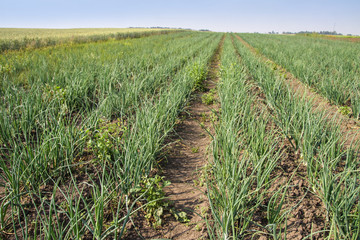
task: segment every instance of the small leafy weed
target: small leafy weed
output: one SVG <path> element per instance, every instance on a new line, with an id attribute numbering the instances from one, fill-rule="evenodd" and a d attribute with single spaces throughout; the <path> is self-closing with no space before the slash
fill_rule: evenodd
<path id="1" fill-rule="evenodd" d="M 197 63 L 195 63 L 190 71 L 190 75 L 194 80 L 195 81 L 194 86 L 194 90 L 202 92 L 206 90 L 205 85 L 204 87 L 204 82 L 206 79 L 207 74 L 207 70 L 203 67 L 202 67 Z"/>
<path id="2" fill-rule="evenodd" d="M 214 103 L 215 99 L 215 97 L 213 93 L 212 92 L 208 92 L 210 93 L 204 94 L 202 95 L 201 100 L 202 98 L 202 103 L 207 104 L 205 105 L 210 105 Z"/>
<path id="3" fill-rule="evenodd" d="M 113 155 L 119 152 L 118 146 L 123 139 L 124 132 L 128 129 L 127 128 L 124 122 L 118 119 L 117 121 L 113 122 L 108 122 L 100 118 L 99 123 L 99 128 L 95 130 L 93 136 L 89 136 L 89 140 L 87 142 L 87 147 L 96 155 L 97 159 L 102 161 L 106 161 L 110 160 Z"/>
<path id="4" fill-rule="evenodd" d="M 144 209 L 146 213 L 145 217 L 147 218 L 154 228 L 160 227 L 162 224 L 162 219 L 165 215 L 166 211 L 171 213 L 175 218 L 178 222 L 186 223 L 190 221 L 187 216 L 186 212 L 178 211 L 174 208 L 169 208 L 171 202 L 165 199 L 165 193 L 163 189 L 171 184 L 170 180 L 165 182 L 164 177 L 160 177 L 159 175 L 155 175 L 154 177 L 150 178 L 143 178 L 139 186 L 133 189 L 132 192 L 139 196 L 143 195 Z"/>
<path id="5" fill-rule="evenodd" d="M 207 115 L 205 115 L 207 114 L 203 112 L 201 115 L 201 122 L 205 123 L 208 119 Z"/>
<path id="6" fill-rule="evenodd" d="M 177 211 L 173 208 L 171 209 L 170 210 L 170 211 L 174 216 L 176 220 L 182 223 L 186 223 L 190 222 L 190 221 L 187 216 L 186 212 L 182 211 L 181 212 Z"/>
<path id="7" fill-rule="evenodd" d="M 191 148 L 192 153 L 198 153 L 199 151 L 199 147 L 195 147 Z"/>
<path id="8" fill-rule="evenodd" d="M 351 111 L 350 107 L 346 106 L 342 106 L 338 108 L 340 109 L 338 110 L 342 115 L 347 116 L 351 113 Z"/>
<path id="9" fill-rule="evenodd" d="M 163 188 L 170 185 L 170 181 L 164 181 L 164 177 L 161 177 L 158 175 L 150 178 L 143 178 L 139 186 L 133 189 L 132 192 L 134 192 L 138 195 L 143 195 L 144 197 L 145 205 L 144 209 L 146 213 L 145 217 L 147 218 L 150 223 L 153 218 L 153 222 L 152 224 L 154 228 L 156 228 L 162 225 L 162 218 L 165 209 L 169 206 L 169 202 L 165 200 L 165 193 Z"/>

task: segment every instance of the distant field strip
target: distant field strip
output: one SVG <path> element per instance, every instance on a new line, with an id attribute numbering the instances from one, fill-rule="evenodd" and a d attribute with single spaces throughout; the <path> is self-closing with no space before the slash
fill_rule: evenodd
<path id="1" fill-rule="evenodd" d="M 25 38 L 34 38 L 32 39 L 39 38 L 68 38 L 80 36 L 104 35 L 120 33 L 150 32 L 161 31 L 165 29 L 159 29 L 137 28 L 92 28 L 58 29 L 43 29 L 21 28 L 0 28 L 0 40 L 21 40 Z"/>
<path id="2" fill-rule="evenodd" d="M 18 50 L 28 48 L 36 48 L 50 46 L 65 43 L 81 43 L 103 41 L 113 39 L 117 39 L 132 38 L 148 36 L 152 35 L 169 33 L 184 30 L 170 29 L 157 29 L 135 28 L 114 28 L 74 29 L 32 29 L 10 28 L 0 28 L 0 52 L 12 50 Z"/>

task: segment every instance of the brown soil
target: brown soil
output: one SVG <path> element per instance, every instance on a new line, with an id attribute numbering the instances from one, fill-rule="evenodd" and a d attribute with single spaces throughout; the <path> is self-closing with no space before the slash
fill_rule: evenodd
<path id="1" fill-rule="evenodd" d="M 311 192 L 310 185 L 306 180 L 307 176 L 307 171 L 305 166 L 300 161 L 298 157 L 294 152 L 289 142 L 285 140 L 283 141 L 284 147 L 278 151 L 283 151 L 283 154 L 276 167 L 271 174 L 271 179 L 276 179 L 272 184 L 265 196 L 263 204 L 254 215 L 254 221 L 263 226 L 267 225 L 268 223 L 266 216 L 267 206 L 274 192 L 284 188 L 285 186 L 289 186 L 285 194 L 284 203 L 281 209 L 281 215 L 287 211 L 288 211 L 282 225 L 277 227 L 278 231 L 282 231 L 282 238 L 285 239 L 285 233 L 286 235 L 286 239 L 298 240 L 303 239 L 313 233 L 321 231 L 325 229 L 325 224 L 326 212 L 321 199 Z M 324 233 L 313 234 L 312 239 L 324 239 Z M 271 232 L 259 236 L 266 238 L 272 239 L 268 236 Z"/>
<path id="2" fill-rule="evenodd" d="M 51 214 L 50 206 L 44 203 L 44 211 L 39 214 L 38 209 L 34 206 L 39 206 L 43 204 L 43 199 L 51 199 L 54 197 L 55 206 L 59 206 L 66 201 L 66 194 L 71 192 L 74 198 L 74 202 L 80 198 L 84 199 L 88 202 L 91 202 L 92 188 L 87 183 L 91 183 L 93 181 L 98 184 L 100 179 L 99 176 L 102 171 L 101 166 L 93 163 L 93 160 L 97 158 L 86 151 L 77 161 L 78 165 L 72 169 L 71 173 L 74 180 L 72 180 L 68 173 L 63 177 L 64 179 L 57 188 L 55 195 L 53 194 L 55 183 L 50 181 L 46 184 L 39 187 L 39 192 L 28 190 L 30 192 L 20 197 L 20 201 L 25 210 L 22 213 L 20 210 L 19 220 L 15 219 L 16 229 L 16 233 L 12 232 L 12 226 L 11 222 L 6 228 L 10 230 L 4 230 L 0 232 L 0 239 L 7 239 L 11 240 L 16 239 L 22 239 L 24 238 L 21 225 L 20 224 L 24 226 L 25 222 L 23 220 L 23 214 L 26 214 L 28 222 L 34 222 L 38 220 L 38 218 L 44 214 Z M 64 212 L 58 211 L 57 219 L 53 224 L 68 222 L 68 217 Z M 109 222 L 112 218 L 112 213 L 110 209 L 106 209 L 104 212 L 104 222 Z M 28 226 L 27 233 L 31 235 L 35 234 L 33 224 Z M 87 230 L 82 239 L 93 239 L 93 235 Z M 81 193 L 76 190 L 73 185 L 73 181 L 78 183 L 77 187 L 81 188 Z M 80 200 L 79 208 L 85 208 L 83 202 Z M 6 218 L 11 218 L 9 209 Z M 41 198 L 39 195 L 38 195 L 41 191 Z M 83 171 L 87 171 L 85 175 Z"/>
<path id="3" fill-rule="evenodd" d="M 292 91 L 300 96 L 303 96 L 307 99 L 313 103 L 313 108 L 314 112 L 324 111 L 328 114 L 328 119 L 333 120 L 340 126 L 340 130 L 342 134 L 345 148 L 349 147 L 349 146 L 355 142 L 360 141 L 360 123 L 359 121 L 340 114 L 337 106 L 330 104 L 328 100 L 327 100 L 319 94 L 315 92 L 316 90 L 307 86 L 285 69 L 263 55 L 257 51 L 250 45 L 240 37 L 236 36 L 238 39 L 254 53 L 259 56 L 264 60 L 276 65 L 280 72 L 285 73 L 286 78 L 285 81 Z"/>
<path id="4" fill-rule="evenodd" d="M 268 128 L 275 129 L 279 134 L 278 136 L 280 140 L 279 145 L 282 145 L 282 148 L 277 150 L 283 153 L 271 175 L 271 179 L 276 179 L 271 185 L 264 197 L 263 205 L 257 210 L 254 216 L 254 221 L 259 225 L 266 226 L 268 223 L 266 213 L 268 204 L 274 192 L 275 192 L 287 185 L 289 186 L 285 194 L 285 199 L 284 204 L 281 209 L 282 213 L 289 211 L 287 217 L 284 221 L 282 226 L 278 226 L 277 229 L 282 231 L 282 238 L 290 239 L 299 240 L 309 236 L 310 234 L 324 230 L 325 226 L 325 208 L 320 198 L 313 193 L 310 189 L 310 185 L 307 180 L 307 169 L 301 162 L 299 154 L 295 153 L 288 139 L 280 136 L 281 131 L 274 122 L 269 122 Z M 248 80 L 249 84 L 254 86 L 251 89 L 256 98 L 256 103 L 254 106 L 271 114 L 271 110 L 267 107 L 265 95 L 253 80 L 250 73 L 247 73 L 249 77 Z M 269 232 L 264 231 L 264 229 L 258 229 L 265 232 L 263 235 L 258 235 L 260 239 L 272 239 Z M 313 235 L 311 239 L 323 239 L 325 234 L 319 233 Z M 241 61 L 241 57 L 237 51 L 238 56 Z M 251 227 L 256 229 L 255 225 Z"/>
<path id="5" fill-rule="evenodd" d="M 208 147 L 212 141 L 207 131 L 214 132 L 210 119 L 213 111 L 217 111 L 218 107 L 216 104 L 208 105 L 202 103 L 201 96 L 207 92 L 195 92 L 189 104 L 180 116 L 181 120 L 175 127 L 174 133 L 166 141 L 170 143 L 165 150 L 167 153 L 166 161 L 162 164 L 162 176 L 171 182 L 170 186 L 164 188 L 166 195 L 171 201 L 173 207 L 179 212 L 184 211 L 191 222 L 185 223 L 181 223 L 169 214 L 166 217 L 163 226 L 156 230 L 151 227 L 145 220 L 141 221 L 138 215 L 137 219 L 136 228 L 131 226 L 126 239 L 155 239 L 159 238 L 172 239 L 208 239 L 204 217 L 209 211 L 209 205 L 206 194 L 206 188 L 204 185 L 203 168 L 207 164 Z M 220 60 L 220 56 L 224 39 L 223 37 L 211 60 L 207 79 L 205 82 L 206 91 L 215 88 L 218 80 L 218 75 Z"/>

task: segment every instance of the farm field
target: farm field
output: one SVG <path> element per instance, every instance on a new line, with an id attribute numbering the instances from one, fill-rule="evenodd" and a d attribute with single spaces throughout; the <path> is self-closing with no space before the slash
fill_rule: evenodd
<path id="1" fill-rule="evenodd" d="M 360 36 L 348 35 L 326 35 L 315 33 L 311 33 L 313 34 L 296 34 L 299 35 L 315 38 L 320 38 L 334 40 L 346 41 L 353 42 L 359 42 L 360 40 Z"/>
<path id="2" fill-rule="evenodd" d="M 276 36 L 260 35 L 242 34 L 241 37 L 260 52 L 272 60 L 292 73 L 299 79 L 306 84 L 312 87 L 326 98 L 332 103 L 344 107 L 349 107 L 354 118 L 359 118 L 360 110 L 360 80 L 360 63 L 359 59 L 360 45 L 357 43 L 338 41 L 333 41 L 319 38 L 317 39 L 301 36 Z"/>
<path id="3" fill-rule="evenodd" d="M 175 29 L 159 29 L 137 28 L 93 28 L 89 29 L 85 28 L 71 29 L 44 29 L 22 28 L 0 28 L 0 52 L 12 50 L 18 50 L 28 48 L 37 48 L 67 43 L 80 43 L 100 41 L 105 41 L 113 39 L 118 39 L 132 38 L 179 31 Z"/>
<path id="4" fill-rule="evenodd" d="M 345 41 L 354 42 L 360 42 L 360 36 L 346 36 L 340 35 L 342 36 L 336 35 L 326 35 L 325 37 L 326 39 L 337 40 Z"/>
<path id="5" fill-rule="evenodd" d="M 359 47 L 357 43 L 308 38 L 301 36 L 285 36 L 186 31 L 174 31 L 100 41 L 96 39 L 70 44 L 59 42 L 54 46 L 7 51 L 0 56 L 0 236 L 4 239 L 300 239 L 360 239 L 359 130 L 360 101 L 359 70 Z M 10 37 L 6 41 L 16 41 Z"/>
<path id="6" fill-rule="evenodd" d="M 128 33 L 140 32 L 159 31 L 164 30 L 162 29 L 136 28 L 85 28 L 63 29 L 45 29 L 23 28 L 0 28 L 0 40 L 21 40 L 24 38 L 69 38 L 79 36 L 87 36 L 105 34 Z"/>

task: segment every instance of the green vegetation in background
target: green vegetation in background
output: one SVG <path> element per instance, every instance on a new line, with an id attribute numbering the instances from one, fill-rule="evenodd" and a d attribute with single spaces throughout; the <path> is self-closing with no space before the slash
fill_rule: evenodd
<path id="1" fill-rule="evenodd" d="M 73 29 L 32 29 L 10 28 L 0 28 L 0 53 L 5 51 L 37 48 L 57 45 L 67 43 L 85 43 L 112 40 L 118 40 L 128 38 L 138 38 L 152 35 L 165 34 L 182 31 L 184 30 L 168 29 L 145 29 L 131 28 L 119 29 L 115 28 Z"/>
<path id="2" fill-rule="evenodd" d="M 164 29 L 135 28 L 84 28 L 62 29 L 47 29 L 25 28 L 0 28 L 0 40 L 21 40 L 25 38 L 33 39 L 36 38 L 59 38 L 57 39 L 66 38 L 70 38 L 80 36 L 105 35 L 109 34 L 124 33 L 144 32 L 148 32 L 163 31 Z"/>
<path id="3" fill-rule="evenodd" d="M 326 38 L 328 37 L 342 39 L 353 39 L 360 38 L 360 36 L 346 35 L 342 35 L 336 34 L 338 35 L 330 34 L 322 34 L 315 32 L 311 33 L 298 33 L 295 35 L 304 36 L 318 38 Z"/>

